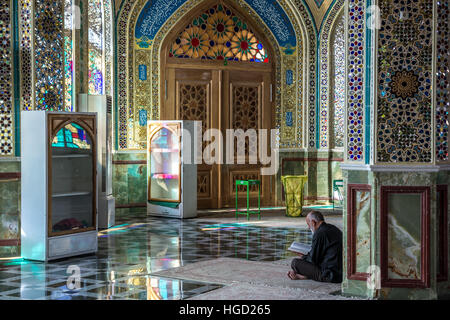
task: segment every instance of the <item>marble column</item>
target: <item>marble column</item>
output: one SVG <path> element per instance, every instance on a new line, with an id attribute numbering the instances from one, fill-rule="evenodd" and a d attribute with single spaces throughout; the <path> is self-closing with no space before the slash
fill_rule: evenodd
<path id="1" fill-rule="evenodd" d="M 348 71 L 347 96 L 346 147 L 342 166 L 345 190 L 344 221 L 344 280 L 341 287 L 343 293 L 382 299 L 435 299 L 450 293 L 448 277 L 448 256 L 450 164 L 448 154 L 449 60 L 449 24 L 448 20 L 449 0 L 437 1 L 426 0 L 410 2 L 395 0 L 364 1 L 350 0 L 345 11 L 348 17 L 347 34 L 347 63 Z"/>

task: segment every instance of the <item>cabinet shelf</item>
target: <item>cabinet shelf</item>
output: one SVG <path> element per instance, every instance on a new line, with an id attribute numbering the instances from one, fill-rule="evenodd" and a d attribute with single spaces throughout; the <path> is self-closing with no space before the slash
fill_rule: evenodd
<path id="1" fill-rule="evenodd" d="M 87 158 L 91 156 L 91 154 L 65 154 L 61 155 L 52 155 L 53 160 L 54 159 L 69 158 Z"/>
<path id="2" fill-rule="evenodd" d="M 178 149 L 174 149 L 158 148 L 153 148 L 151 151 L 151 153 L 178 153 L 181 151 Z"/>
<path id="3" fill-rule="evenodd" d="M 158 173 L 152 173 L 151 175 L 151 179 L 161 179 L 165 180 L 174 179 L 178 179 L 180 175 L 176 174 Z"/>
<path id="4" fill-rule="evenodd" d="M 56 193 L 52 194 L 52 197 L 55 198 L 69 197 L 76 196 L 82 196 L 91 195 L 92 193 L 93 192 L 85 191 L 79 191 L 75 192 L 71 192 L 61 193 Z"/>

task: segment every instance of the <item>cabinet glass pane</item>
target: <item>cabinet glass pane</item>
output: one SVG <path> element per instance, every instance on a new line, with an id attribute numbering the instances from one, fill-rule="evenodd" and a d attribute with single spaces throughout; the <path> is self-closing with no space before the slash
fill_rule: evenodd
<path id="1" fill-rule="evenodd" d="M 93 222 L 93 146 L 91 138 L 87 132 L 82 127 L 75 123 L 71 123 L 58 131 L 52 141 L 52 207 L 51 214 L 52 232 L 57 232 L 92 227 Z"/>
<path id="2" fill-rule="evenodd" d="M 175 133 L 177 128 L 173 128 L 173 131 L 165 127 L 163 127 L 154 134 L 151 140 L 150 149 L 150 196 L 151 200 L 171 201 L 179 201 L 180 161 L 180 145 L 179 136 Z"/>

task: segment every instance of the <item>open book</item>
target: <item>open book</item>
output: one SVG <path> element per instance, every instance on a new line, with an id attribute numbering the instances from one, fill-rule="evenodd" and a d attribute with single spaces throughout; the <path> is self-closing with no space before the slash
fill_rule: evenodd
<path id="1" fill-rule="evenodd" d="M 305 255 L 311 250 L 311 246 L 303 243 L 296 242 L 294 241 L 288 249 L 290 251 L 296 252 L 297 253 L 301 253 Z"/>

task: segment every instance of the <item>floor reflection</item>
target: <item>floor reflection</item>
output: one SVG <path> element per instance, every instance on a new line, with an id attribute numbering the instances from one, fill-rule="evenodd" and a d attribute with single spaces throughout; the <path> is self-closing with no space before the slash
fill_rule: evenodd
<path id="1" fill-rule="evenodd" d="M 195 262 L 222 257 L 240 258 L 256 261 L 273 261 L 295 256 L 287 250 L 292 241 L 311 243 L 311 232 L 305 229 L 260 227 L 256 224 L 238 223 L 221 224 L 200 222 L 195 219 L 184 220 L 150 217 L 140 214 L 118 219 L 116 226 L 99 232 L 97 254 L 76 257 L 44 263 L 20 259 L 0 261 L 0 299 L 53 299 L 57 300 L 98 299 L 119 299 L 164 300 L 185 299 L 221 287 L 216 284 L 197 283 L 192 281 L 154 277 L 151 273 L 181 266 Z M 73 271 L 74 267 L 79 273 L 79 278 Z"/>

